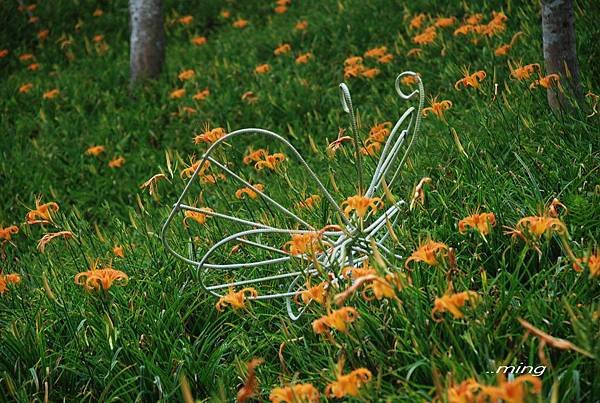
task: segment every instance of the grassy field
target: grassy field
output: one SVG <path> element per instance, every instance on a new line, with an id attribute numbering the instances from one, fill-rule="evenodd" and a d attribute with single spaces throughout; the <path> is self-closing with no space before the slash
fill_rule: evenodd
<path id="1" fill-rule="evenodd" d="M 544 88 L 532 84 L 544 75 L 538 2 L 315 1 L 294 1 L 281 9 L 275 2 L 237 1 L 166 2 L 167 64 L 160 78 L 129 91 L 128 14 L 126 2 L 58 1 L 20 6 L 17 1 L 0 2 L 0 243 L 0 401 L 232 401 L 244 385 L 259 400 L 276 399 L 277 389 L 311 383 L 323 400 L 388 401 L 542 401 L 598 401 L 600 397 L 600 272 L 598 260 L 600 233 L 600 140 L 597 103 L 600 47 L 595 26 L 600 9 L 592 2 L 576 1 L 577 46 L 586 103 L 568 115 L 551 111 Z M 300 151 L 338 204 L 358 193 L 355 154 L 349 139 L 333 154 L 326 151 L 341 131 L 352 137 L 347 114 L 341 109 L 338 83 L 347 82 L 358 115 L 360 143 L 371 148 L 363 157 L 362 172 L 368 183 L 381 150 L 368 137 L 373 126 L 395 120 L 418 101 L 400 100 L 393 87 L 397 74 L 407 70 L 418 72 L 424 84 L 427 108 L 435 96 L 443 111 L 426 113 L 402 172 L 380 201 L 389 207 L 392 199 L 405 199 L 387 243 L 397 257 L 379 257 L 379 248 L 366 256 L 372 273 L 342 305 L 354 315 L 341 323 L 320 319 L 342 308 L 333 299 L 354 283 L 346 278 L 336 290 L 323 269 L 311 282 L 328 286 L 322 304 L 312 301 L 299 321 L 289 320 L 284 301 L 242 301 L 244 308 L 216 310 L 217 298 L 202 291 L 200 284 L 258 276 L 256 269 L 203 273 L 167 253 L 160 239 L 161 226 L 187 181 L 185 170 L 210 146 L 206 127 L 231 131 L 246 127 L 262 127 L 281 134 Z M 287 149 L 263 136 L 237 138 L 222 146 L 217 155 L 234 170 L 318 229 L 344 222 Z M 270 210 L 256 198 L 234 196 L 240 185 L 213 166 L 195 184 L 185 202 L 284 228 L 300 228 L 284 215 Z M 201 253 L 223 236 L 243 227 L 197 216 L 184 221 L 175 217 L 171 238 L 180 251 L 191 241 Z M 123 273 L 109 289 L 86 289 L 77 274 L 91 270 L 91 275 L 110 267 Z M 249 261 L 270 255 L 232 243 L 220 252 L 215 263 Z M 274 170 L 242 163 L 245 155 L 262 147 L 286 157 Z M 536 377 L 513 373 L 505 380 L 495 372 L 500 366 L 544 368 Z M 265 234 L 254 239 L 281 250 L 291 238 L 284 234 Z M 477 213 L 493 213 L 475 229 L 466 229 L 458 222 Z M 296 258 L 269 270 L 304 270 L 308 263 Z M 439 241 L 437 253 L 414 255 L 428 241 Z M 518 65 L 541 64 L 519 80 Z M 312 209 L 300 203 L 313 193 L 322 196 Z M 461 84 L 466 72 L 476 73 L 475 87 Z M 141 186 L 157 173 L 155 194 Z M 409 207 L 421 178 L 431 178 L 415 200 Z M 382 214 L 373 211 L 362 220 L 366 226 Z M 247 364 L 255 357 L 264 361 L 249 372 Z M 257 293 L 281 290 L 277 283 Z M 404 82 L 406 93 L 418 86 Z M 308 242 L 317 250 L 326 242 Z M 344 269 L 330 266 L 337 277 Z"/>

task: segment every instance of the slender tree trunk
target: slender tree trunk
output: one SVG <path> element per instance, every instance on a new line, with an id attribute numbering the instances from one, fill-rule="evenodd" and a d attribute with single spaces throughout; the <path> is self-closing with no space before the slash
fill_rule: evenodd
<path id="1" fill-rule="evenodd" d="M 163 24 L 162 0 L 129 0 L 129 5 L 131 32 L 130 43 L 130 63 L 131 85 L 141 79 L 157 77 L 160 73 L 163 66 L 165 54 L 165 36 Z"/>
<path id="2" fill-rule="evenodd" d="M 552 87 L 547 90 L 548 102 L 552 109 L 567 108 L 571 105 L 566 95 L 577 101 L 583 98 L 582 88 L 579 77 L 579 66 L 576 51 L 576 40 L 574 24 L 573 0 L 542 0 L 542 16 L 543 50 L 545 62 L 546 74 L 556 73 L 560 76 L 561 87 L 566 93 L 561 92 L 560 88 Z"/>

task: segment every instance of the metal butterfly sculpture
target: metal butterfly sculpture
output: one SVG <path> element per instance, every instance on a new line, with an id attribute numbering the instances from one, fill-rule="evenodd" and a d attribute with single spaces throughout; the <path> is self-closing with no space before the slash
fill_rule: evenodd
<path id="1" fill-rule="evenodd" d="M 299 309 L 294 299 L 310 282 L 313 277 L 328 277 L 331 282 L 342 278 L 338 274 L 343 267 L 357 267 L 368 259 L 374 244 L 384 258 L 398 257 L 385 243 L 390 236 L 387 226 L 397 221 L 403 200 L 395 202 L 377 218 L 369 214 L 367 222 L 355 214 L 347 215 L 303 157 L 284 137 L 271 131 L 257 128 L 247 128 L 234 131 L 214 141 L 206 151 L 163 225 L 161 238 L 166 249 L 175 256 L 193 266 L 204 290 L 217 297 L 237 287 L 258 287 L 259 291 L 246 299 L 265 300 L 285 297 L 288 315 L 294 320 L 299 318 L 307 305 Z M 335 219 L 341 224 L 320 226 L 310 224 L 290 207 L 284 206 L 285 200 L 277 201 L 264 190 L 264 186 L 250 183 L 227 159 L 233 138 L 245 139 L 253 135 L 269 141 L 269 146 L 278 143 L 299 163 L 296 168 L 304 170 L 303 180 L 315 187 L 328 208 L 327 219 Z M 400 117 L 390 131 L 377 161 L 373 161 L 375 168 L 368 187 L 363 188 L 360 143 L 357 123 L 348 86 L 343 83 L 339 86 L 343 110 L 349 114 L 354 146 L 354 164 L 357 168 L 358 194 L 370 198 L 392 187 L 399 175 L 419 128 L 424 101 L 424 91 L 420 76 L 409 70 L 397 76 L 394 87 L 401 99 L 409 100 L 418 95 L 418 107 L 410 106 Z M 222 204 L 222 211 L 207 207 L 195 207 L 184 203 L 184 199 L 207 166 L 221 172 L 219 178 L 237 181 L 253 194 L 253 200 L 242 200 L 234 213 L 225 209 L 233 210 L 233 205 L 222 201 L 223 192 L 215 188 L 214 180 L 200 182 L 200 197 L 205 205 L 208 198 L 205 193 L 214 188 L 213 204 Z M 188 230 L 186 236 L 187 252 L 174 250 L 169 236 L 173 221 L 178 214 L 200 214 L 204 219 L 219 220 L 223 224 L 213 225 L 208 237 L 208 230 L 203 228 L 202 236 L 195 236 Z M 293 254 L 280 247 L 272 238 L 318 233 L 322 248 L 318 253 Z M 401 79 L 410 75 L 419 88 L 406 95 L 401 88 Z M 273 224 L 267 214 L 280 214 L 288 223 L 283 228 Z M 240 258 L 235 252 L 241 248 L 256 250 Z M 289 179 L 279 190 L 294 188 Z M 200 249 L 204 249 L 202 257 L 198 258 Z M 402 148 L 404 152 L 399 159 Z"/>

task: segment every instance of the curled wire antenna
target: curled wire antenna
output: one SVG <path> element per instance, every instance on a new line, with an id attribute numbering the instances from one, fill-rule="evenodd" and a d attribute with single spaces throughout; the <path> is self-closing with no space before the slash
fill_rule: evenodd
<path id="1" fill-rule="evenodd" d="M 260 128 L 246 128 L 234 131 L 222 137 L 210 145 L 164 222 L 160 237 L 167 251 L 193 267 L 203 290 L 217 297 L 237 287 L 260 287 L 262 291 L 247 299 L 264 300 L 286 298 L 287 314 L 294 320 L 298 319 L 307 306 L 297 309 L 294 299 L 312 277 L 339 279 L 340 268 L 349 266 L 356 267 L 369 258 L 374 243 L 383 256 L 400 258 L 386 242 L 389 238 L 388 225 L 396 223 L 402 206 L 407 203 L 402 200 L 395 202 L 376 218 L 364 226 L 362 220 L 355 216 L 347 216 L 337 201 L 295 147 L 280 134 Z M 283 201 L 277 201 L 258 186 L 243 178 L 219 153 L 235 138 L 246 138 L 252 136 L 257 137 L 272 145 L 279 144 L 299 163 L 298 168 L 304 171 L 303 180 L 312 183 L 329 206 L 339 225 L 328 225 L 322 229 L 299 216 Z M 395 83 L 396 91 L 402 100 L 409 100 L 419 96 L 418 107 L 411 106 L 403 112 L 389 133 L 367 187 L 363 179 L 363 165 L 358 128 L 349 89 L 345 82 L 339 85 L 342 108 L 349 115 L 355 150 L 354 155 L 359 195 L 371 198 L 380 193 L 383 180 L 389 189 L 397 179 L 419 129 L 424 101 L 424 89 L 420 76 L 408 70 L 397 76 Z M 267 211 L 283 216 L 289 225 L 280 227 L 264 219 L 248 219 L 239 211 L 228 211 L 226 202 L 221 211 L 199 207 L 184 203 L 205 163 L 256 194 Z M 205 248 L 201 257 L 193 235 L 188 232 L 187 247 L 176 248 L 172 244 L 172 238 L 176 238 L 172 226 L 175 216 L 189 212 L 220 220 L 226 224 L 218 227 L 216 241 Z M 268 236 L 289 236 L 319 233 L 323 248 L 320 254 L 292 254 L 275 244 L 269 244 Z M 230 262 L 225 247 L 232 243 L 254 248 L 262 253 L 244 262 Z M 400 87 L 402 77 L 412 76 L 418 88 L 407 95 Z M 224 231 L 237 225 L 243 229 L 228 235 Z M 301 262 L 299 270 L 291 270 L 290 262 Z M 206 184 L 199 183 L 200 190 L 206 190 Z M 234 274 L 237 281 L 228 280 Z M 243 208 L 253 210 L 247 204 Z M 408 144 L 403 148 L 408 136 Z"/>

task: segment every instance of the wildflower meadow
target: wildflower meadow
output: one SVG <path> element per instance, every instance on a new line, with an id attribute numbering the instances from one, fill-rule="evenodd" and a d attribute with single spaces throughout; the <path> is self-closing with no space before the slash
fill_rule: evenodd
<path id="1" fill-rule="evenodd" d="M 573 1 L 581 97 L 569 99 L 571 77 L 548 71 L 542 47 L 542 2 L 534 1 L 234 0 L 164 1 L 165 66 L 154 79 L 130 81 L 130 22 L 127 2 L 58 0 L 37 2 L 4 0 L 0 11 L 0 402 L 270 401 L 275 402 L 368 401 L 397 402 L 600 402 L 600 164 L 598 3 L 591 1 Z M 556 108 L 547 94 L 570 100 Z"/>

